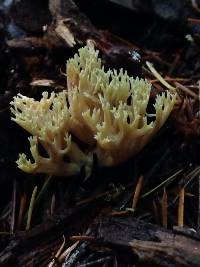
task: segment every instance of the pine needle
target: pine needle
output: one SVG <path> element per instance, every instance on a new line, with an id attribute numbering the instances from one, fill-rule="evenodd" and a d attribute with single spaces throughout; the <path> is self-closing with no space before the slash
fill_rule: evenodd
<path id="1" fill-rule="evenodd" d="M 138 201 L 140 196 L 141 191 L 143 182 L 143 176 L 140 176 L 137 183 L 135 190 L 135 192 L 133 198 L 132 205 L 132 209 L 135 210 L 137 206 Z"/>
<path id="2" fill-rule="evenodd" d="M 18 218 L 17 229 L 19 230 L 21 226 L 23 218 L 23 215 L 25 210 L 26 202 L 26 196 L 27 195 L 23 194 L 20 199 L 20 203 L 19 212 Z"/>
<path id="3" fill-rule="evenodd" d="M 37 191 L 37 186 L 35 186 L 33 191 L 32 194 L 29 207 L 28 211 L 27 222 L 26 226 L 26 230 L 29 230 L 30 228 L 31 221 L 32 217 L 33 210 L 36 197 Z"/>
<path id="4" fill-rule="evenodd" d="M 162 209 L 162 225 L 167 228 L 167 222 L 168 224 L 167 220 L 168 210 L 167 212 L 168 207 L 168 203 L 167 194 L 165 188 L 164 189 L 163 195 L 161 203 Z"/>
<path id="5" fill-rule="evenodd" d="M 175 82 L 175 84 L 177 87 L 179 89 L 185 93 L 198 100 L 199 100 L 199 96 L 191 90 L 185 86 L 179 83 L 180 82 Z"/>
<path id="6" fill-rule="evenodd" d="M 173 92 L 176 92 L 176 88 L 169 84 L 158 72 L 154 67 L 153 64 L 148 61 L 146 61 L 146 64 L 149 69 L 154 76 L 156 78 L 168 89 Z"/>
<path id="7" fill-rule="evenodd" d="M 156 200 L 153 200 L 152 205 L 154 216 L 155 216 L 155 220 L 156 224 L 160 225 L 159 214 L 157 205 L 155 201 Z"/>
<path id="8" fill-rule="evenodd" d="M 180 190 L 179 194 L 179 198 L 178 213 L 178 226 L 183 227 L 184 223 L 184 203 L 185 191 L 185 187 L 184 187 Z"/>
<path id="9" fill-rule="evenodd" d="M 12 205 L 12 210 L 11 221 L 10 230 L 12 235 L 14 232 L 15 225 L 15 221 L 16 205 L 16 192 L 17 188 L 16 190 L 17 185 L 16 184 L 16 180 L 14 180 L 13 185 L 13 190 Z"/>
<path id="10" fill-rule="evenodd" d="M 181 169 L 169 177 L 161 183 L 154 188 L 147 192 L 142 195 L 141 198 L 144 198 L 152 194 L 157 191 L 164 186 L 165 186 L 169 183 L 173 181 L 183 170 Z"/>

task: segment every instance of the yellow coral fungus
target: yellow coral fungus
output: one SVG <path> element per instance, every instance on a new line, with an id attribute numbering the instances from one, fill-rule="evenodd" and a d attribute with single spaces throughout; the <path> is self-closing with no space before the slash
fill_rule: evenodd
<path id="1" fill-rule="evenodd" d="M 106 166 L 113 166 L 123 162 L 140 151 L 163 125 L 168 117 L 173 107 L 176 100 L 176 95 L 169 92 L 163 93 L 156 97 L 154 105 L 154 114 L 147 113 L 151 89 L 151 84 L 145 80 L 131 77 L 122 69 L 118 72 L 114 70 L 105 71 L 97 52 L 94 48 L 87 46 L 78 50 L 80 52 L 67 62 L 67 78 L 68 92 L 62 92 L 58 94 L 53 93 L 48 97 L 48 93 L 44 93 L 40 101 L 20 95 L 14 98 L 11 110 L 14 116 L 13 120 L 34 136 L 29 139 L 31 147 L 31 151 L 34 163 L 27 159 L 26 155 L 21 154 L 17 163 L 22 170 L 33 173 L 50 173 L 54 175 L 70 175 L 77 174 L 82 166 L 85 166 L 88 173 L 92 163 L 91 153 L 96 153 L 100 164 Z M 90 153 L 86 155 L 71 138 L 71 133 L 80 140 L 88 145 Z M 41 156 L 38 147 L 38 142 L 42 145 L 47 154 L 47 157 Z"/>
<path id="2" fill-rule="evenodd" d="M 99 160 L 102 165 L 112 166 L 120 163 L 126 160 L 140 151 L 156 132 L 162 127 L 169 115 L 173 107 L 176 100 L 176 95 L 167 92 L 157 96 L 154 106 L 155 114 L 147 114 L 147 107 L 149 100 L 151 88 L 151 84 L 142 79 L 129 77 L 125 71 L 121 70 L 119 72 L 112 70 L 105 71 L 98 56 L 98 53 L 92 48 L 84 47 L 79 50 L 79 55 L 75 55 L 75 58 L 69 60 L 67 66 L 67 75 L 70 105 L 69 109 L 72 115 L 71 131 L 83 141 L 93 145 L 96 139 L 96 150 Z M 148 122 L 148 117 L 154 117 L 153 121 Z"/>
<path id="3" fill-rule="evenodd" d="M 92 163 L 92 159 L 89 155 L 85 155 L 71 139 L 71 135 L 69 133 L 70 120 L 71 116 L 66 101 L 66 92 L 62 92 L 58 94 L 52 93 L 48 98 L 48 93 L 44 92 L 40 101 L 35 100 L 18 94 L 11 103 L 13 107 L 11 109 L 14 116 L 13 120 L 34 136 L 29 138 L 31 152 L 34 162 L 29 161 L 25 154 L 20 154 L 19 158 L 17 162 L 19 168 L 26 172 L 33 173 L 49 173 L 53 175 L 62 176 L 66 175 L 68 176 L 77 174 L 80 172 L 80 168 L 85 164 L 88 169 Z M 41 156 L 38 147 L 38 142 L 41 144 L 47 153 L 47 157 Z M 65 158 L 65 157 L 67 157 L 67 162 Z"/>

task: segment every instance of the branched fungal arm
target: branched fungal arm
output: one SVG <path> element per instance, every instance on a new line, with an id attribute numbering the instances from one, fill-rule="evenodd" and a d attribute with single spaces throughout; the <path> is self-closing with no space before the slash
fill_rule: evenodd
<path id="1" fill-rule="evenodd" d="M 34 99 L 18 95 L 11 104 L 12 104 L 11 110 L 14 116 L 12 120 L 17 123 L 34 136 L 29 138 L 30 145 L 30 149 L 34 162 L 27 158 L 25 154 L 20 154 L 17 163 L 19 168 L 28 173 L 47 173 L 58 176 L 71 176 L 79 173 L 82 166 L 85 165 L 91 166 L 92 160 L 90 155 L 85 155 L 71 139 L 69 132 L 71 116 L 66 101 L 66 91 L 58 94 L 51 94 L 49 98 L 47 93 L 44 93 L 40 101 L 35 101 Z M 39 143 L 45 149 L 46 156 L 41 155 L 40 151 L 38 148 Z"/>

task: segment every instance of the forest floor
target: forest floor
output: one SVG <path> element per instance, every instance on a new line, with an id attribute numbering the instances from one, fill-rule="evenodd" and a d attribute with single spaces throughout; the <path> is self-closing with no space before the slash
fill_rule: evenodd
<path id="1" fill-rule="evenodd" d="M 65 266 L 86 266 L 134 266 L 139 267 L 200 266 L 200 116 L 200 1 L 163 0 L 130 1 L 129 7 L 125 7 L 111 1 L 51 0 L 40 1 L 24 0 L 16 1 L 0 0 L 0 123 L 1 127 L 0 138 L 0 266 Z M 130 75 L 145 78 L 152 83 L 152 99 L 159 93 L 168 90 L 177 91 L 178 101 L 167 122 L 146 147 L 134 157 L 119 166 L 111 168 L 101 168 L 96 163 L 92 174 L 88 179 L 84 180 L 84 169 L 78 177 L 54 177 L 41 174 L 30 175 L 18 169 L 16 163 L 19 153 L 30 154 L 28 138 L 29 134 L 11 120 L 10 103 L 17 93 L 38 99 L 43 91 L 59 92 L 66 88 L 66 62 L 78 49 L 86 44 L 88 40 L 93 40 L 107 66 L 126 69 Z M 126 57 L 126 51 L 137 53 L 141 56 L 140 62 Z M 113 59 L 111 53 L 115 48 L 118 56 Z"/>

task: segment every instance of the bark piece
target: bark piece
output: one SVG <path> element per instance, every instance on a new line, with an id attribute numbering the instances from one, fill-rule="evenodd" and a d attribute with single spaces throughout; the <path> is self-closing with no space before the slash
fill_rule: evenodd
<path id="1" fill-rule="evenodd" d="M 14 50 L 25 51 L 31 52 L 45 49 L 49 50 L 52 49 L 67 48 L 71 48 L 77 45 L 84 45 L 88 39 L 99 34 L 88 18 L 83 14 L 72 0 L 66 0 L 68 1 L 60 0 L 49 0 L 49 9 L 53 18 L 51 25 L 47 26 L 47 30 L 43 37 L 34 37 L 34 36 L 17 39 L 14 39 L 7 41 L 8 47 Z"/>
<path id="2" fill-rule="evenodd" d="M 200 240 L 198 236 L 191 236 L 189 237 L 180 233 L 178 234 L 169 230 L 138 220 L 132 217 L 124 218 L 120 218 L 110 217 L 102 220 L 97 228 L 97 233 L 96 237 L 102 241 L 102 243 L 115 248 L 126 250 L 132 258 L 137 259 L 135 263 L 139 263 L 139 266 L 149 266 L 170 267 L 174 266 L 179 267 L 199 267 L 200 257 Z"/>

